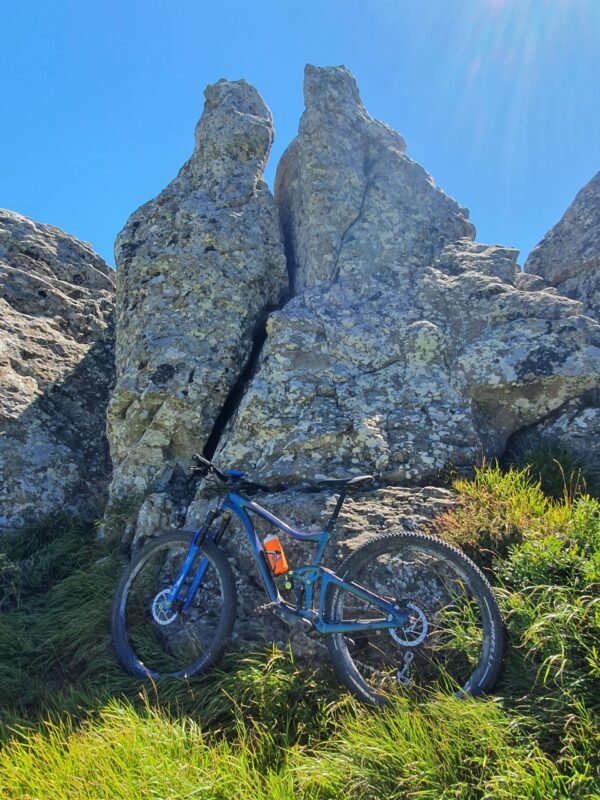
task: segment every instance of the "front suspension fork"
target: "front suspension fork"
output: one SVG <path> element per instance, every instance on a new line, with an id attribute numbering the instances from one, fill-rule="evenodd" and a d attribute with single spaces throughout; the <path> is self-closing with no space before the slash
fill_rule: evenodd
<path id="1" fill-rule="evenodd" d="M 191 545 L 181 570 L 168 595 L 167 602 L 171 608 L 177 602 L 179 593 L 189 574 L 203 542 L 207 539 L 217 544 L 221 541 L 231 519 L 231 514 L 223 514 L 221 524 L 214 535 L 210 535 L 210 528 L 220 512 L 214 510 L 209 512 L 203 525 L 194 535 Z M 209 565 L 208 559 L 204 557 L 200 562 L 181 608 L 182 613 L 188 611 Z"/>

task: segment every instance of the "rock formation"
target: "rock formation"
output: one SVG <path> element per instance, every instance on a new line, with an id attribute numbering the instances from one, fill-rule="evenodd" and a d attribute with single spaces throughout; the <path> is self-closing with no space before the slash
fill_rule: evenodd
<path id="1" fill-rule="evenodd" d="M 339 552 L 348 551 L 366 532 L 405 525 L 427 527 L 427 518 L 452 502 L 450 494 L 431 488 L 409 491 L 389 484 L 425 482 L 450 462 L 460 467 L 503 452 L 508 437 L 600 385 L 600 326 L 581 314 L 582 304 L 562 296 L 533 276 L 523 282 L 511 248 L 476 243 L 467 212 L 435 186 L 431 177 L 405 155 L 401 136 L 367 115 L 348 70 L 306 68 L 306 107 L 298 135 L 281 160 L 275 185 L 295 297 L 269 316 L 265 346 L 238 408 L 223 431 L 215 459 L 221 465 L 241 468 L 264 483 L 288 483 L 291 489 L 264 497 L 267 505 L 304 528 L 321 528 L 333 499 L 299 492 L 293 487 L 321 476 L 371 471 L 386 488 L 349 504 L 340 518 Z M 280 638 L 282 634 L 273 621 L 257 620 L 253 609 L 262 596 L 251 577 L 256 574 L 242 533 L 224 545 L 244 579 L 238 636 L 245 638 Z M 188 509 L 187 525 L 200 521 L 206 509 L 206 485 Z M 302 563 L 302 547 L 286 542 L 289 563 Z M 308 653 L 314 645 L 305 640 L 299 648 Z"/>
<path id="2" fill-rule="evenodd" d="M 263 483 L 290 487 L 257 499 L 302 528 L 321 528 L 335 503 L 329 492 L 308 492 L 301 485 L 319 477 L 371 471 L 378 478 L 374 492 L 348 500 L 340 518 L 338 540 L 328 557 L 330 564 L 375 530 L 428 528 L 434 515 L 454 503 L 447 489 L 414 487 L 435 477 L 449 463 L 461 467 L 504 452 L 507 440 L 536 435 L 588 450 L 600 440 L 600 331 L 598 293 L 598 175 L 579 195 L 563 219 L 530 256 L 525 274 L 519 273 L 514 249 L 475 242 L 467 211 L 437 187 L 429 174 L 406 155 L 402 136 L 367 113 L 348 69 L 307 67 L 305 105 L 298 135 L 281 159 L 276 178 L 276 203 L 261 177 L 273 138 L 272 116 L 257 92 L 243 80 L 209 85 L 193 154 L 176 177 L 157 197 L 134 212 L 117 240 L 117 379 L 108 410 L 108 431 L 114 468 L 110 505 L 138 504 L 134 534 L 138 538 L 203 517 L 211 492 L 206 483 L 195 496 L 186 476 L 193 452 L 203 450 L 224 467 L 239 467 Z M 101 513 L 109 472 L 102 420 L 112 379 L 112 272 L 89 248 L 61 231 L 0 211 L 1 341 L 0 352 L 0 525 L 12 528 L 57 511 L 91 516 Z M 245 539 L 239 533 L 222 542 L 245 586 L 240 598 L 237 638 L 283 640 L 289 633 L 276 618 L 255 616 L 263 597 Z M 306 558 L 306 544 L 285 547 L 292 566 Z M 304 653 L 314 652 L 315 642 L 294 631 Z"/>
<path id="3" fill-rule="evenodd" d="M 600 171 L 579 192 L 561 219 L 545 236 L 529 255 L 524 268 L 525 273 L 540 276 L 549 285 L 556 288 L 560 294 L 581 301 L 584 313 L 600 321 Z"/>
<path id="4" fill-rule="evenodd" d="M 581 301 L 584 314 L 600 322 L 600 171 L 579 192 L 561 219 L 532 251 L 526 262 L 522 280 L 530 286 L 549 286 L 545 289 Z M 593 391 L 568 401 L 539 423 L 517 435 L 510 445 L 511 451 L 528 450 L 543 442 L 570 452 L 592 478 L 600 484 L 600 391 Z"/>
<path id="5" fill-rule="evenodd" d="M 345 68 L 306 68 L 305 107 L 298 136 L 281 159 L 276 181 L 276 193 L 297 295 L 268 319 L 268 336 L 258 369 L 216 453 L 221 462 L 245 468 L 264 481 L 296 483 L 320 474 L 372 471 L 385 483 L 420 482 L 436 474 L 445 464 L 470 465 L 481 457 L 502 454 L 507 437 L 600 383 L 600 327 L 581 313 L 581 304 L 549 292 L 517 290 L 516 250 L 474 243 L 466 211 L 436 187 L 432 177 L 405 155 L 402 137 L 369 116 L 361 102 L 353 77 Z"/>
<path id="6" fill-rule="evenodd" d="M 118 286 L 117 317 L 117 384 L 109 407 L 108 428 L 114 472 L 111 494 L 113 500 L 131 493 L 151 493 L 143 513 L 153 519 L 170 511 L 172 494 L 180 493 L 192 454 L 217 438 L 223 409 L 235 403 L 236 386 L 252 362 L 253 350 L 261 339 L 268 310 L 280 303 L 289 286 L 277 208 L 262 176 L 273 138 L 272 116 L 258 93 L 245 81 L 230 82 L 222 80 L 206 89 L 204 111 L 197 127 L 195 151 L 174 180 L 155 198 L 132 214 L 116 243 Z"/>
<path id="7" fill-rule="evenodd" d="M 341 518 L 340 552 L 354 547 L 366 530 L 427 525 L 433 513 L 453 503 L 451 493 L 432 487 L 406 490 L 401 484 L 426 483 L 450 463 L 459 467 L 502 453 L 511 435 L 538 426 L 576 442 L 600 434 L 600 325 L 589 315 L 597 312 L 598 175 L 580 194 L 571 210 L 530 257 L 527 274 L 519 273 L 513 248 L 478 243 L 466 210 L 437 187 L 425 170 L 406 155 L 402 136 L 367 113 L 353 78 L 346 68 L 306 68 L 304 112 L 298 135 L 283 156 L 276 175 L 276 202 L 261 177 L 274 135 L 271 115 L 257 91 L 244 81 L 221 81 L 207 88 L 194 151 L 177 176 L 156 198 L 135 211 L 118 237 L 116 383 L 108 411 L 108 433 L 114 470 L 109 504 L 138 503 L 135 535 L 139 538 L 169 526 L 195 523 L 205 509 L 210 486 L 204 485 L 194 500 L 187 476 L 193 452 L 203 450 L 224 467 L 238 467 L 272 488 L 284 482 L 289 490 L 271 493 L 265 503 L 302 527 L 321 527 L 334 500 L 326 493 L 305 493 L 300 485 L 322 477 L 371 471 L 379 480 L 374 494 L 348 502 Z M 4 211 L 0 219 L 0 271 L 3 280 L 0 418 L 1 524 L 15 526 L 55 510 L 97 515 L 108 474 L 101 419 L 110 382 L 112 277 L 110 269 L 85 245 L 53 229 Z M 254 608 L 260 593 L 247 574 L 237 636 L 279 638 L 277 623 L 256 622 Z M 238 536 L 223 544 L 241 572 L 255 575 L 247 548 Z"/>
<path id="8" fill-rule="evenodd" d="M 88 245 L 51 226 L 39 224 L 10 211 L 0 211 L 0 529 L 13 529 L 59 511 L 89 517 L 102 514 L 110 471 L 105 431 L 105 413 L 113 378 L 113 339 L 114 273 Z"/>

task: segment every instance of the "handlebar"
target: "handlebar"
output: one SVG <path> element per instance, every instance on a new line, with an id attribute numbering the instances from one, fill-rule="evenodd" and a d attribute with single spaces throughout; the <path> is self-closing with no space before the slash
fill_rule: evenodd
<path id="1" fill-rule="evenodd" d="M 228 482 L 228 476 L 214 465 L 210 461 L 200 454 L 194 454 L 192 458 L 197 464 L 191 468 L 193 474 L 198 477 L 204 477 L 210 473 L 214 474 L 218 478 L 223 482 Z"/>
<path id="2" fill-rule="evenodd" d="M 230 469 L 224 472 L 217 467 L 210 461 L 200 454 L 195 454 L 192 458 L 197 464 L 191 468 L 192 474 L 196 477 L 203 478 L 210 474 L 215 475 L 221 482 L 236 486 L 243 488 L 247 491 L 263 491 L 268 492 L 273 491 L 273 488 L 247 480 L 241 471 Z"/>

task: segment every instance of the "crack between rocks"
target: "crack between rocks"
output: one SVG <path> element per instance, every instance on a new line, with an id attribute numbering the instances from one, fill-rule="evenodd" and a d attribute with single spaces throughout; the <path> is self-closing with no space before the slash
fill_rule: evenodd
<path id="1" fill-rule="evenodd" d="M 288 289 L 281 294 L 279 303 L 265 307 L 259 315 L 254 328 L 250 353 L 245 364 L 231 388 L 215 420 L 211 431 L 202 451 L 203 455 L 210 460 L 216 451 L 228 425 L 235 415 L 240 405 L 247 386 L 251 381 L 257 370 L 258 364 L 267 336 L 266 326 L 272 312 L 283 308 L 295 296 L 295 262 L 290 235 L 283 220 L 281 220 L 281 228 L 288 278 Z"/>
<path id="2" fill-rule="evenodd" d="M 290 227 L 288 223 L 288 219 L 284 217 L 281 209 L 278 210 L 280 220 L 283 243 L 284 255 L 286 262 L 286 266 L 288 278 L 288 290 L 287 294 L 279 307 L 281 308 L 291 299 L 296 295 L 296 282 L 295 278 L 296 272 L 296 262 L 294 254 L 294 249 L 292 245 L 292 239 Z"/>
<path id="3" fill-rule="evenodd" d="M 403 356 L 393 358 L 389 359 L 384 363 L 380 365 L 367 370 L 361 373 L 362 375 L 373 374 L 379 372 L 388 368 L 405 360 Z"/>
<path id="4" fill-rule="evenodd" d="M 349 383 L 355 381 L 365 375 L 375 374 L 376 373 L 384 370 L 396 364 L 401 363 L 405 360 L 403 356 L 390 359 L 383 364 L 376 367 L 355 372 L 353 375 L 345 379 L 335 383 L 335 387 L 347 385 Z"/>
<path id="5" fill-rule="evenodd" d="M 339 264 L 346 238 L 351 229 L 358 223 L 362 216 L 364 210 L 367 194 L 372 184 L 371 178 L 367 178 L 360 205 L 357 216 L 352 220 L 343 232 L 342 235 L 336 259 L 329 282 L 330 286 L 337 282 L 340 267 Z"/>
<path id="6" fill-rule="evenodd" d="M 241 403 L 246 387 L 256 372 L 260 356 L 267 337 L 267 332 L 266 328 L 268 319 L 272 312 L 283 307 L 285 301 L 280 305 L 268 306 L 261 314 L 255 326 L 250 353 L 244 366 L 231 388 L 216 418 L 211 431 L 202 451 L 203 455 L 210 460 L 213 456 L 217 449 L 227 425 L 235 415 Z"/>

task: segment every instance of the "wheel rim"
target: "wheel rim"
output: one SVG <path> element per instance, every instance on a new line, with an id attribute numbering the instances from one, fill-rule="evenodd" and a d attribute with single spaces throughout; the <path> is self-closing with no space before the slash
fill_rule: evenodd
<path id="1" fill-rule="evenodd" d="M 383 629 L 358 635 L 335 635 L 338 646 L 357 673 L 356 678 L 365 682 L 371 691 L 384 694 L 402 687 L 421 689 L 439 688 L 459 693 L 470 691 L 476 680 L 483 679 L 489 654 L 490 611 L 486 599 L 477 591 L 467 569 L 458 561 L 450 560 L 443 554 L 419 545 L 403 544 L 393 551 L 388 549 L 355 566 L 346 577 L 409 612 L 409 622 L 405 629 Z M 333 604 L 334 621 L 351 621 L 355 619 L 382 619 L 382 612 L 371 604 L 343 590 L 339 590 Z"/>
<path id="2" fill-rule="evenodd" d="M 188 553 L 189 541 L 165 543 L 151 550 L 132 573 L 122 596 L 120 614 L 131 653 L 133 671 L 145 676 L 171 675 L 182 678 L 198 670 L 209 655 L 211 646 L 217 637 L 224 610 L 224 591 L 220 576 L 209 558 L 206 571 L 188 609 L 184 611 L 183 606 L 201 558 L 193 566 L 179 593 L 175 608 L 167 605 L 168 594 Z"/>

